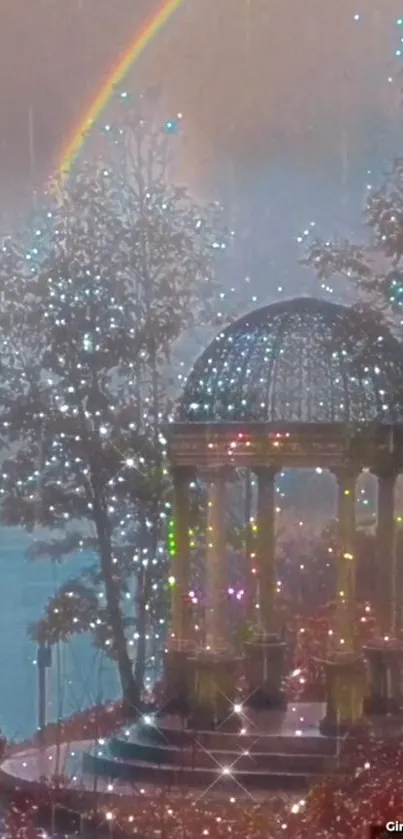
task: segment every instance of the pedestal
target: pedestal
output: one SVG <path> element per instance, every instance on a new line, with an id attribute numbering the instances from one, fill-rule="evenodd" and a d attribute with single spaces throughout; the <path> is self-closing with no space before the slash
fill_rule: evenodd
<path id="1" fill-rule="evenodd" d="M 286 709 L 286 700 L 282 688 L 284 672 L 286 645 L 277 635 L 273 634 L 247 642 L 245 646 L 245 665 L 248 695 L 247 704 L 251 707 L 257 708 L 278 709 Z"/>
<path id="2" fill-rule="evenodd" d="M 358 656 L 352 653 L 336 653 L 330 659 L 318 662 L 324 669 L 326 682 L 326 714 L 320 725 L 320 733 L 330 736 L 336 736 L 350 732 L 361 731 L 365 724 L 363 718 L 365 687 L 365 666 L 363 660 Z"/>
<path id="3" fill-rule="evenodd" d="M 177 645 L 177 647 L 173 646 L 168 649 L 165 655 L 164 670 L 166 684 L 164 710 L 168 713 L 177 713 L 187 715 L 190 707 L 191 673 L 189 662 L 190 655 L 195 651 L 189 647 Z"/>
<path id="4" fill-rule="evenodd" d="M 233 714 L 233 705 L 240 668 L 241 659 L 230 655 L 204 651 L 188 658 L 188 664 L 191 674 L 190 709 L 189 726 L 201 730 L 213 730 L 218 726 L 230 719 Z"/>
<path id="5" fill-rule="evenodd" d="M 387 642 L 376 644 L 369 645 L 364 648 L 364 654 L 368 664 L 369 672 L 369 694 L 364 703 L 365 712 L 369 714 L 378 714 L 383 715 L 403 712 L 402 674 L 403 654 L 403 645 L 392 645 Z"/>

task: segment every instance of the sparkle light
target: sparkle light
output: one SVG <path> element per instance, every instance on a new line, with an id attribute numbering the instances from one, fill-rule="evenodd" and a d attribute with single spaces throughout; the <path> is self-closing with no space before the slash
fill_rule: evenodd
<path id="1" fill-rule="evenodd" d="M 396 363 L 392 366 L 387 363 L 388 352 L 392 351 L 393 337 L 376 324 L 377 340 L 373 331 L 375 327 L 351 308 L 312 298 L 275 303 L 253 312 L 234 322 L 218 335 L 197 361 L 187 380 L 177 413 L 178 421 L 223 421 L 354 422 L 396 420 L 398 382 L 403 375 L 403 362 L 395 348 Z M 362 355 L 361 345 L 372 347 L 371 371 Z M 286 438 L 275 438 L 270 445 L 281 451 Z M 339 314 L 344 316 L 346 328 L 341 341 L 339 330 Z M 229 445 L 235 457 L 243 441 L 238 439 Z M 331 354 L 327 349 L 332 343 L 335 348 Z M 347 377 L 344 373 L 344 365 L 351 372 Z"/>

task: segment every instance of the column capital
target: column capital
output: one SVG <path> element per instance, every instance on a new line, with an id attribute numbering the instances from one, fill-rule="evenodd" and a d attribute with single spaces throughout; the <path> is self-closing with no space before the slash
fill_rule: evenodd
<path id="1" fill-rule="evenodd" d="M 196 478 L 196 474 L 195 470 L 190 467 L 184 466 L 178 466 L 174 465 L 176 466 L 171 466 L 170 472 L 175 485 L 180 485 L 188 483 Z"/>
<path id="2" fill-rule="evenodd" d="M 266 477 L 275 480 L 276 476 L 281 470 L 282 466 L 271 464 L 269 465 L 260 465 L 255 467 L 251 467 L 251 471 L 255 474 L 257 478 L 262 478 Z"/>
<path id="3" fill-rule="evenodd" d="M 388 479 L 396 483 L 396 481 L 400 472 L 400 467 L 394 462 L 388 459 L 383 462 L 379 463 L 374 466 L 370 468 L 370 473 L 375 476 L 379 480 L 383 480 Z"/>
<path id="4" fill-rule="evenodd" d="M 205 481 L 209 483 L 226 482 L 230 480 L 234 472 L 234 468 L 226 466 L 220 466 L 218 467 L 208 467 L 198 470 L 198 477 Z"/>
<path id="5" fill-rule="evenodd" d="M 330 467 L 329 470 L 335 477 L 339 486 L 346 484 L 352 484 L 356 482 L 362 472 L 362 468 L 353 464 L 347 464 L 340 466 Z"/>

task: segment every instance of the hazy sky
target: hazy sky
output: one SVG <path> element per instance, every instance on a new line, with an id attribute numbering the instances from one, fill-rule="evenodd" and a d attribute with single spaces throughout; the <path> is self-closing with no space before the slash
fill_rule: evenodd
<path id="1" fill-rule="evenodd" d="M 300 267 L 294 270 L 297 252 L 292 240 L 313 219 L 325 236 L 346 235 L 358 220 L 370 168 L 379 177 L 392 157 L 400 153 L 403 119 L 397 85 L 388 84 L 387 78 L 398 69 L 394 55 L 400 36 L 395 22 L 402 8 L 399 0 L 222 0 L 186 0 L 182 8 L 133 69 L 126 83 L 129 90 L 161 82 L 169 111 L 183 111 L 183 175 L 199 194 L 218 194 L 226 200 L 246 242 L 239 251 L 239 270 L 250 273 L 265 297 L 278 282 L 295 291 L 304 282 Z M 63 142 L 113 62 L 149 11 L 160 5 L 152 0 L 28 0 L 2 0 L 0 27 L 0 166 L 3 208 L 18 209 L 29 190 L 29 179 L 44 180 Z"/>

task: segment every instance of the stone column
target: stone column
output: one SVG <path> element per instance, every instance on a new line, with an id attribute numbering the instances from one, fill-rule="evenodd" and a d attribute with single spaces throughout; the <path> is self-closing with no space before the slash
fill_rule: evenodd
<path id="1" fill-rule="evenodd" d="M 250 470 L 248 470 L 245 485 L 245 556 L 244 554 L 246 587 L 245 596 L 245 618 L 247 626 L 247 631 L 250 632 L 251 627 L 256 619 L 256 610 L 257 596 L 256 588 L 257 584 L 256 563 L 256 554 L 254 548 L 254 535 L 252 517 L 252 476 Z"/>
<path id="2" fill-rule="evenodd" d="M 382 636 L 394 636 L 396 629 L 396 570 L 394 502 L 397 474 L 392 471 L 386 470 L 377 474 L 378 484 L 376 544 L 376 572 L 377 586 L 376 597 L 377 617 L 379 621 Z"/>
<path id="3" fill-rule="evenodd" d="M 189 638 L 189 609 L 187 601 L 190 584 L 190 557 L 189 520 L 189 473 L 185 470 L 175 469 L 173 473 L 173 490 L 174 500 L 173 507 L 174 529 L 176 547 L 175 554 L 171 557 L 172 587 L 171 626 L 171 639 L 180 646 L 188 644 Z"/>
<path id="4" fill-rule="evenodd" d="M 226 569 L 226 528 L 227 516 L 226 505 L 225 476 L 222 471 L 217 471 L 217 473 L 209 477 L 207 508 L 206 564 L 206 648 L 216 653 L 228 648 L 227 592 L 228 584 Z"/>
<path id="5" fill-rule="evenodd" d="M 231 650 L 229 635 L 227 596 L 228 583 L 226 569 L 226 524 L 227 520 L 226 499 L 226 474 L 224 470 L 216 470 L 207 475 L 207 487 L 206 577 L 205 648 L 197 651 L 189 661 L 192 671 L 191 714 L 188 724 L 197 729 L 206 730 L 222 724 L 231 718 L 233 700 L 235 693 L 239 662 Z"/>
<path id="6" fill-rule="evenodd" d="M 260 632 L 263 636 L 271 635 L 276 629 L 275 621 L 276 581 L 275 548 L 275 484 L 276 470 L 272 468 L 262 468 L 256 471 L 258 481 L 257 514 L 256 564 L 258 577 L 259 607 L 257 611 L 257 621 Z"/>
<path id="7" fill-rule="evenodd" d="M 277 588 L 275 550 L 275 483 L 276 469 L 271 467 L 256 469 L 258 482 L 256 558 L 258 599 L 259 609 L 256 609 L 256 620 L 255 635 L 245 646 L 246 663 L 249 697 L 248 704 L 255 707 L 280 708 L 286 706 L 282 686 L 284 671 L 285 645 L 279 637 L 276 617 L 276 592 Z"/>
<path id="8" fill-rule="evenodd" d="M 369 668 L 369 694 L 365 706 L 368 713 L 377 714 L 397 713 L 403 708 L 402 683 L 403 648 L 400 642 L 396 640 L 397 597 L 397 569 L 396 565 L 394 500 L 397 475 L 394 464 L 389 462 L 383 469 L 374 470 L 378 480 L 378 500 L 376 542 L 376 578 L 375 607 L 380 630 L 380 637 L 366 646 L 364 650 Z"/>
<path id="9" fill-rule="evenodd" d="M 175 551 L 171 558 L 171 620 L 170 635 L 165 660 L 166 699 L 169 710 L 186 712 L 188 706 L 190 685 L 189 678 L 188 656 L 191 647 L 190 622 L 190 611 L 188 601 L 190 582 L 189 498 L 189 483 L 190 475 L 188 470 L 183 468 L 175 468 L 172 473 L 173 481 L 173 512 L 175 547 Z"/>
<path id="10" fill-rule="evenodd" d="M 359 472 L 352 468 L 333 469 L 338 485 L 338 556 L 336 604 L 337 637 L 338 647 L 326 659 L 320 662 L 324 670 L 326 681 L 326 716 L 321 722 L 321 731 L 326 734 L 333 735 L 354 729 L 363 725 L 363 716 L 365 685 L 365 674 L 364 663 L 359 653 L 355 651 L 354 628 L 355 606 L 355 560 L 354 553 L 355 531 L 355 506 L 356 482 Z"/>
<path id="11" fill-rule="evenodd" d="M 359 471 L 347 469 L 334 470 L 338 486 L 338 557 L 336 602 L 337 606 L 337 619 L 339 639 L 343 639 L 342 650 L 350 652 L 354 650 L 355 585 L 355 521 L 356 483 Z"/>

